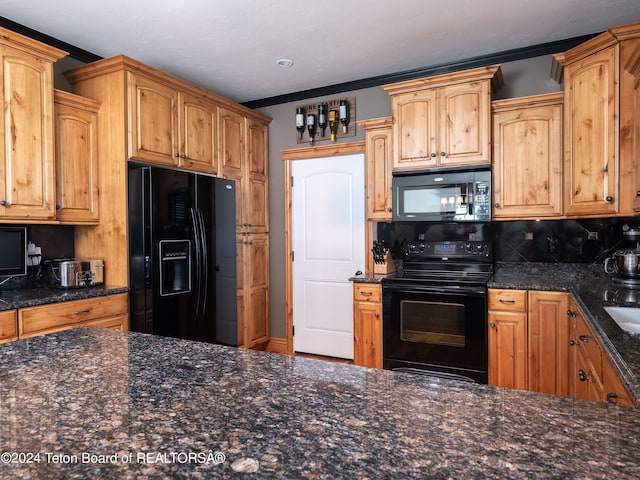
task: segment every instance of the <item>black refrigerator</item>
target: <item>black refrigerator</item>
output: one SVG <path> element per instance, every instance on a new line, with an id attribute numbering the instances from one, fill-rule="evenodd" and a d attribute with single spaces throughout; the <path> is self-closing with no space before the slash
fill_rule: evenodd
<path id="1" fill-rule="evenodd" d="M 128 206 L 130 273 L 130 330 L 165 336 L 237 346 L 237 334 L 235 204 L 236 187 L 234 181 L 212 176 L 129 162 L 128 181 Z"/>

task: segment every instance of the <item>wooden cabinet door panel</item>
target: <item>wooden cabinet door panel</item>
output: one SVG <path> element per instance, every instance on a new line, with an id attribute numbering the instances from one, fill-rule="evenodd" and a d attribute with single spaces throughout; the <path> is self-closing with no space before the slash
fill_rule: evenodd
<path id="1" fill-rule="evenodd" d="M 9 310 L 0 312 L 0 343 L 16 340 L 18 338 L 17 323 L 16 314 L 16 310 Z"/>
<path id="2" fill-rule="evenodd" d="M 247 158 L 242 181 L 241 189 L 245 190 L 243 227 L 250 233 L 267 233 L 269 228 L 268 205 L 268 162 L 267 127 L 261 123 L 247 119 Z"/>
<path id="3" fill-rule="evenodd" d="M 245 150 L 245 140 L 244 117 L 236 113 L 219 107 L 219 128 L 220 156 L 219 158 L 222 175 L 226 178 L 238 179 L 243 177 L 243 170 Z"/>
<path id="4" fill-rule="evenodd" d="M 178 145 L 177 110 L 178 95 L 176 91 L 159 83 L 129 73 L 129 80 L 129 158 L 172 166 L 177 164 Z"/>
<path id="5" fill-rule="evenodd" d="M 56 199 L 57 219 L 64 222 L 98 222 L 99 206 L 97 124 L 97 112 L 100 104 L 64 92 L 56 91 L 55 119 L 56 131 Z"/>
<path id="6" fill-rule="evenodd" d="M 593 54 L 565 68 L 565 213 L 569 215 L 588 214 L 612 214 L 617 212 L 618 200 L 616 186 L 616 178 L 618 167 L 617 141 L 618 135 L 617 129 L 619 112 L 618 91 L 619 74 L 618 67 L 618 46 L 616 45 Z"/>
<path id="7" fill-rule="evenodd" d="M 525 107 L 493 112 L 493 180 L 494 218 L 508 218 L 519 217 L 526 218 L 553 217 L 562 215 L 562 98 L 558 97 L 560 103 L 536 107 Z M 503 102 L 495 102 L 498 106 Z"/>
<path id="8" fill-rule="evenodd" d="M 438 92 L 438 118 L 439 136 L 438 147 L 439 151 L 435 152 L 439 157 L 439 164 L 444 166 L 453 165 L 485 163 L 491 162 L 490 141 L 490 85 L 489 81 L 458 84 L 440 88 Z"/>
<path id="9" fill-rule="evenodd" d="M 367 219 L 372 220 L 392 220 L 392 192 L 393 144 L 392 138 L 393 132 L 390 117 L 385 118 L 362 122 L 361 125 L 365 128 L 366 146 L 366 187 Z"/>
<path id="10" fill-rule="evenodd" d="M 568 347 L 570 330 L 571 326 L 567 316 L 569 294 L 558 292 L 529 291 L 528 329 L 528 390 L 565 396 L 569 395 L 568 380 L 569 352 Z"/>
<path id="11" fill-rule="evenodd" d="M 0 199 L 3 203 L 0 207 L 0 216 L 12 218 L 37 219 L 52 219 L 55 215 L 54 154 L 53 123 L 53 84 L 51 63 L 7 47 L 0 47 L 2 58 L 3 98 L 2 130 L 4 143 L 3 148 L 4 161 L 0 162 L 0 174 L 4 180 L 0 185 Z"/>
<path id="12" fill-rule="evenodd" d="M 216 105 L 186 94 L 181 93 L 179 102 L 180 108 L 180 150 L 178 162 L 179 167 L 206 173 L 217 174 L 218 170 L 217 126 L 218 114 Z"/>
<path id="13" fill-rule="evenodd" d="M 383 361 L 382 348 L 382 305 L 378 302 L 354 302 L 354 364 L 374 368 L 382 368 Z"/>
<path id="14" fill-rule="evenodd" d="M 394 96 L 393 101 L 394 129 L 396 142 L 394 142 L 394 169 L 401 169 L 423 167 L 431 167 L 437 165 L 437 157 L 434 155 L 437 149 L 436 142 L 436 127 L 437 117 L 436 94 L 435 90 L 425 90 L 419 92 Z"/>
<path id="15" fill-rule="evenodd" d="M 490 311 L 489 316 L 488 342 L 489 356 L 488 363 L 489 367 L 488 380 L 490 385 L 526 390 L 527 386 L 527 313 L 496 312 Z"/>

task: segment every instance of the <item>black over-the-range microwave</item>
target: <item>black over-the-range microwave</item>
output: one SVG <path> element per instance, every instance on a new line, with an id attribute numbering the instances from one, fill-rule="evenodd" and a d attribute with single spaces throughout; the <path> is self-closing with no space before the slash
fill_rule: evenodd
<path id="1" fill-rule="evenodd" d="M 392 217 L 394 221 L 435 221 L 458 222 L 489 222 L 491 218 L 491 171 L 489 165 L 475 168 L 452 168 L 405 172 L 394 172 L 392 179 L 392 197 L 393 213 Z"/>

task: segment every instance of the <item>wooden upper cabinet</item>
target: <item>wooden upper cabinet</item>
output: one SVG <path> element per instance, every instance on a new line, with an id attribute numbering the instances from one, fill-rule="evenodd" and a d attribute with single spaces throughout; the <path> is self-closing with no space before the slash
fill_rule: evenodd
<path id="1" fill-rule="evenodd" d="M 391 185 L 393 162 L 393 133 L 391 116 L 377 119 L 357 122 L 365 130 L 366 184 L 366 215 L 369 220 L 391 221 L 392 217 L 392 189 Z"/>
<path id="2" fill-rule="evenodd" d="M 247 154 L 244 184 L 245 195 L 244 208 L 245 227 L 249 233 L 267 233 L 269 228 L 268 203 L 268 127 L 263 123 L 250 119 L 246 119 Z"/>
<path id="3" fill-rule="evenodd" d="M 499 66 L 492 66 L 387 85 L 383 87 L 392 97 L 394 169 L 399 170 L 428 168 L 439 166 L 452 166 L 491 163 L 491 127 L 490 123 L 491 91 L 500 87 L 502 80 Z"/>
<path id="4" fill-rule="evenodd" d="M 441 166 L 483 163 L 491 162 L 490 85 L 490 81 L 479 81 L 442 87 L 438 92 L 438 120 L 439 132 L 438 151 L 435 152 Z"/>
<path id="5" fill-rule="evenodd" d="M 46 220 L 55 218 L 54 136 L 53 61 L 65 57 L 66 53 L 4 29 L 0 29 L 0 74 L 3 84 L 1 92 L 3 111 L 0 120 L 0 141 L 2 148 L 0 155 L 0 176 L 4 181 L 0 183 L 0 218 L 33 220 Z"/>
<path id="6" fill-rule="evenodd" d="M 222 173 L 225 178 L 241 178 L 243 174 L 243 170 L 245 151 L 245 132 L 244 117 L 236 112 L 223 108 L 219 108 L 220 153 L 220 166 Z"/>
<path id="7" fill-rule="evenodd" d="M 128 97 L 129 107 L 129 142 L 128 147 L 129 158 L 169 166 L 175 166 L 178 162 L 178 145 L 177 114 L 178 94 L 176 90 L 142 76 L 128 72 L 129 99 Z"/>
<path id="8" fill-rule="evenodd" d="M 617 172 L 619 168 L 617 150 L 619 105 L 618 44 L 603 49 L 569 65 L 565 65 L 565 154 L 565 214 L 573 215 L 615 214 L 618 210 L 617 181 Z"/>
<path id="9" fill-rule="evenodd" d="M 178 166 L 187 169 L 214 174 L 218 174 L 218 159 L 217 132 L 218 110 L 216 105 L 190 95 L 181 93 L 179 97 L 180 147 L 180 153 L 178 159 Z"/>
<path id="10" fill-rule="evenodd" d="M 559 93 L 496 101 L 492 102 L 493 140 L 493 219 L 537 218 L 561 217 L 562 213 L 562 112 L 563 94 Z"/>
<path id="11" fill-rule="evenodd" d="M 632 184 L 631 184 L 633 211 L 636 213 L 640 212 L 640 47 L 631 52 L 625 56 L 625 75 L 628 76 L 631 84 L 630 102 L 632 106 L 633 115 L 631 121 L 631 148 L 630 155 L 633 160 Z"/>
<path id="12" fill-rule="evenodd" d="M 100 104 L 93 100 L 65 92 L 55 90 L 55 140 L 56 210 L 56 219 L 66 223 L 97 223 L 99 216 L 99 203 L 97 125 L 97 116 Z"/>

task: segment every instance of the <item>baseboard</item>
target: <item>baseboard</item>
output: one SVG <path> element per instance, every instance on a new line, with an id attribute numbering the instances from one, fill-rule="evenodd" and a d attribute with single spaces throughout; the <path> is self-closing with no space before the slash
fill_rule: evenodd
<path id="1" fill-rule="evenodd" d="M 265 351 L 275 353 L 284 354 L 288 354 L 287 347 L 287 338 L 270 338 L 265 348 Z"/>

